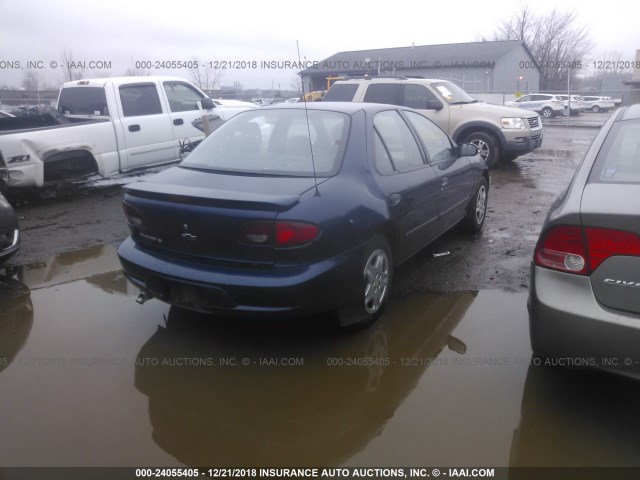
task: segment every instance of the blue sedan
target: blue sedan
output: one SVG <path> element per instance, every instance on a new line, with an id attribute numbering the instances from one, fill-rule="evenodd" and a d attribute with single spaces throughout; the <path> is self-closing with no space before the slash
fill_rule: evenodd
<path id="1" fill-rule="evenodd" d="M 227 315 L 282 317 L 337 311 L 341 325 L 370 325 L 380 316 L 389 297 L 394 268 L 460 222 L 469 231 L 479 231 L 484 225 L 489 185 L 488 172 L 474 145 L 456 145 L 432 121 L 410 109 L 387 105 L 340 103 L 316 103 L 304 105 L 281 105 L 243 112 L 221 126 L 178 166 L 126 187 L 123 202 L 131 235 L 117 250 L 127 278 L 141 289 L 140 303 L 151 297 L 192 310 Z"/>

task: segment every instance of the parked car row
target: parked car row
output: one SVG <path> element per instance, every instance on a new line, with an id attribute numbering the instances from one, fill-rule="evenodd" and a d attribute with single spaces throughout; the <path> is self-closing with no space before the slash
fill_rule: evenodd
<path id="1" fill-rule="evenodd" d="M 123 207 L 131 235 L 117 250 L 126 277 L 141 290 L 140 304 L 152 297 L 186 309 L 228 316 L 295 317 L 333 311 L 342 325 L 369 326 L 381 316 L 389 299 L 395 268 L 458 224 L 471 233 L 481 231 L 485 222 L 490 182 L 488 170 L 501 155 L 516 155 L 540 147 L 543 138 L 540 117 L 515 108 L 481 104 L 450 81 L 401 78 L 354 79 L 335 82 L 322 103 L 270 105 L 260 109 L 246 102 L 207 99 L 196 88 L 176 80 L 145 78 L 145 82 L 117 79 L 69 84 L 58 104 L 71 126 L 78 119 L 77 129 L 104 125 L 134 134 L 147 129 L 157 135 L 163 120 L 171 119 L 174 127 L 182 126 L 188 112 L 199 115 L 198 101 L 207 109 L 236 109 L 179 165 L 124 187 Z M 612 115 L 593 142 L 565 192 L 552 204 L 533 254 L 528 305 L 531 346 L 536 355 L 587 360 L 587 366 L 639 377 L 640 348 L 640 216 L 635 199 L 640 197 L 640 105 L 634 105 Z M 580 96 L 533 94 L 512 103 L 546 116 L 589 107 Z M 19 249 L 20 237 L 16 214 L 0 194 L 0 264 Z M 19 165 L 0 178 L 18 181 L 32 160 L 17 154 L 0 161 Z M 130 156 L 146 152 L 136 135 L 123 137 Z M 605 98 L 590 105 L 603 110 L 611 103 Z M 65 128 L 56 128 L 56 140 L 64 136 Z M 113 82 L 111 96 L 105 93 L 106 82 Z M 175 148 L 173 137 L 166 142 L 167 148 Z M 157 123 L 144 123 L 150 115 Z"/>
<path id="2" fill-rule="evenodd" d="M 517 107 L 536 112 L 545 118 L 550 118 L 560 115 L 565 115 L 569 114 L 574 115 L 588 111 L 596 113 L 609 111 L 615 107 L 614 101 L 611 97 L 571 95 L 570 102 L 567 94 L 546 94 L 531 94 L 522 96 L 512 101 L 504 102 L 508 106 Z"/>
<path id="3" fill-rule="evenodd" d="M 597 113 L 602 111 L 606 112 L 610 110 L 615 108 L 614 100 L 610 97 L 604 96 L 584 96 L 583 98 L 585 105 L 585 109 L 592 112 Z"/>
<path id="4" fill-rule="evenodd" d="M 474 144 L 457 144 L 432 121 L 415 110 L 398 105 L 352 102 L 325 102 L 306 105 L 281 105 L 241 113 L 220 127 L 184 162 L 147 180 L 125 187 L 124 207 L 131 234 L 118 251 L 126 277 L 141 289 L 140 303 L 152 297 L 192 310 L 229 315 L 272 316 L 302 315 L 333 310 L 343 325 L 370 326 L 381 314 L 388 301 L 394 269 L 451 227 L 461 223 L 471 232 L 482 229 L 485 220 L 489 182 L 487 167 Z M 633 199 L 640 197 L 640 106 L 626 107 L 610 118 L 592 144 L 567 190 L 552 204 L 533 255 L 529 299 L 530 336 L 533 352 L 542 357 L 570 359 L 562 364 L 608 370 L 640 378 L 640 295 L 640 214 Z"/>

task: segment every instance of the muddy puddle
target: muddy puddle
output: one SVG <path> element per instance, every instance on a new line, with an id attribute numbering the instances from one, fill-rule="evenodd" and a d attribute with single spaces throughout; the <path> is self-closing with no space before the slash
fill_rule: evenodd
<path id="1" fill-rule="evenodd" d="M 134 302 L 137 292 L 122 277 L 113 246 L 103 246 L 75 252 L 21 268 L 0 279 L 0 466 L 410 466 L 637 465 L 640 445 L 638 403 L 640 387 L 635 383 L 605 375 L 533 365 L 528 342 L 526 292 L 508 293 L 497 290 L 440 295 L 417 292 L 395 295 L 382 319 L 369 330 L 345 332 L 330 326 L 323 316 L 303 321 L 253 322 L 212 318 L 171 308 L 153 299 L 142 306 Z"/>

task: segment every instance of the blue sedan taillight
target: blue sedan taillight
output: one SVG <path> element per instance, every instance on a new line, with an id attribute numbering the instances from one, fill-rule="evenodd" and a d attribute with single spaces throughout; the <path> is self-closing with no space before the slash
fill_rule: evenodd
<path id="1" fill-rule="evenodd" d="M 133 227 L 142 227 L 142 215 L 138 209 L 129 203 L 123 202 L 123 210 L 126 218 L 129 225 Z"/>
<path id="2" fill-rule="evenodd" d="M 251 245 L 266 245 L 278 247 L 292 247 L 299 246 L 312 242 L 318 235 L 320 230 L 316 225 L 304 222 L 288 221 L 257 221 L 247 223 L 240 228 L 238 236 L 239 243 Z"/>
<path id="3" fill-rule="evenodd" d="M 281 247 L 285 247 L 302 245 L 310 242 L 317 237 L 319 231 L 318 227 L 312 224 L 301 222 L 282 222 L 278 221 L 276 224 L 275 232 L 276 230 L 276 246 Z"/>

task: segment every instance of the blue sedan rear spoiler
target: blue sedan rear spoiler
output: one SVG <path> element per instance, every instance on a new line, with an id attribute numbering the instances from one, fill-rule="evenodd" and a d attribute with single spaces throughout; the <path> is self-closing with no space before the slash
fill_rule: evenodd
<path id="1" fill-rule="evenodd" d="M 266 194 L 242 191 L 225 190 L 177 185 L 172 185 L 144 182 L 136 182 L 123 187 L 126 193 L 137 196 L 160 199 L 169 197 L 174 202 L 195 204 L 200 203 L 209 205 L 222 204 L 226 205 L 233 204 L 256 207 L 264 209 L 287 210 L 300 201 L 299 195 L 288 195 Z"/>

